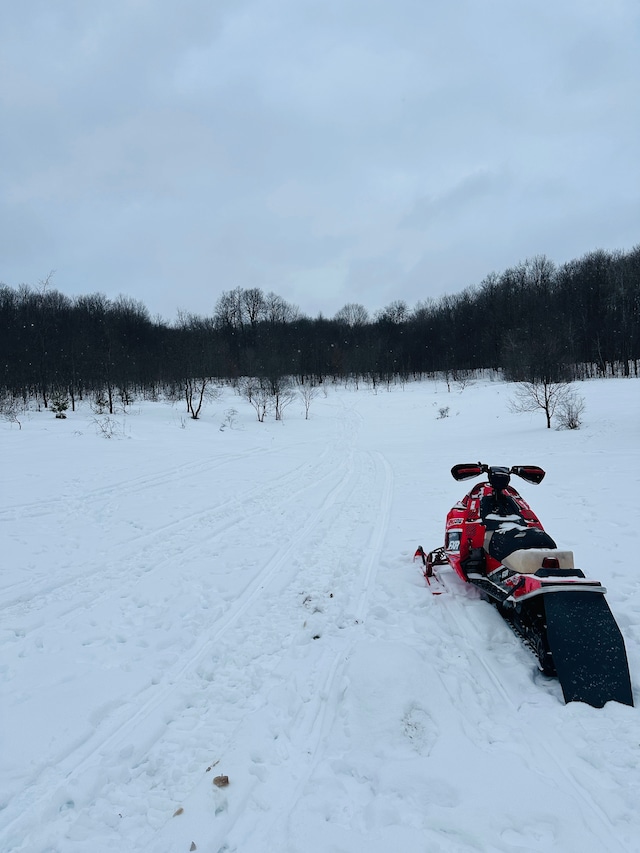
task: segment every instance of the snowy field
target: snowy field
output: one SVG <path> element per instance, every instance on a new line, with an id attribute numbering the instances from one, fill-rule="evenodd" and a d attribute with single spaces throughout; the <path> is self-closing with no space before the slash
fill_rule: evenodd
<path id="1" fill-rule="evenodd" d="M 473 483 L 456 483 L 448 473 L 454 463 L 539 464 L 548 472 L 540 486 L 513 481 L 561 547 L 574 550 L 577 565 L 607 586 L 609 603 L 625 637 L 634 691 L 640 704 L 640 598 L 637 507 L 640 482 L 640 381 L 606 380 L 577 385 L 587 404 L 581 431 L 546 430 L 543 414 L 513 415 L 506 406 L 513 387 L 482 381 L 462 389 L 430 381 L 377 391 L 330 389 L 312 402 L 308 421 L 301 400 L 286 408 L 284 421 L 258 423 L 252 408 L 229 390 L 195 422 L 169 403 L 137 403 L 114 420 L 114 436 L 107 441 L 87 405 L 60 422 L 49 412 L 30 412 L 19 426 L 0 421 L 2 570 L 0 596 L 0 852 L 25 853 L 446 853 L 640 851 L 640 711 L 611 702 L 600 711 L 579 703 L 564 706 L 559 683 L 539 674 L 534 658 L 489 605 L 448 570 L 442 570 L 446 594 L 432 596 L 412 556 L 419 543 L 427 549 L 442 544 L 445 513 Z M 220 429 L 231 406 L 239 411 L 233 425 Z"/>

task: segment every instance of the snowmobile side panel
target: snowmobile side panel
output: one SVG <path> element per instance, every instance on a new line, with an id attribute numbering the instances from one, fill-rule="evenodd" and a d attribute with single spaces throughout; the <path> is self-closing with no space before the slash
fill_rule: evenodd
<path id="1" fill-rule="evenodd" d="M 544 597 L 548 644 L 566 702 L 581 701 L 599 709 L 609 701 L 616 701 L 630 706 L 634 705 L 624 639 L 603 595 L 594 595 L 585 591 L 549 592 Z"/>

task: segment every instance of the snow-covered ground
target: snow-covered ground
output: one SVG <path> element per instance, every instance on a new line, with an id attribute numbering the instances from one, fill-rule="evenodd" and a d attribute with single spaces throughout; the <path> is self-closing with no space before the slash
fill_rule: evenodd
<path id="1" fill-rule="evenodd" d="M 640 733 L 638 710 L 610 703 L 600 711 L 579 703 L 564 706 L 559 683 L 538 673 L 535 660 L 494 610 L 449 571 L 442 571 L 447 593 L 434 597 L 426 586 L 413 552 L 442 544 L 445 511 L 467 490 L 448 473 L 453 463 L 539 464 L 548 472 L 540 486 L 514 482 L 560 546 L 574 550 L 577 564 L 608 587 L 608 601 L 625 637 L 635 693 L 640 698 L 640 599 L 637 506 L 640 483 L 640 385 L 637 380 L 606 380 L 578 385 L 587 406 L 581 431 L 546 430 L 543 414 L 517 415 L 508 411 L 509 385 L 486 381 L 461 389 L 430 381 L 382 390 L 333 388 L 313 401 L 307 421 L 301 401 L 287 408 L 284 422 L 257 423 L 253 410 L 229 390 L 195 422 L 167 403 L 137 403 L 113 421 L 114 436 L 107 441 L 87 405 L 61 422 L 45 411 L 24 415 L 21 427 L 0 421 L 2 566 L 0 598 L 0 850 L 27 853 L 234 853 L 448 853 L 452 851 L 608 851 L 640 851 Z M 220 429 L 231 406 L 239 411 L 233 425 Z"/>

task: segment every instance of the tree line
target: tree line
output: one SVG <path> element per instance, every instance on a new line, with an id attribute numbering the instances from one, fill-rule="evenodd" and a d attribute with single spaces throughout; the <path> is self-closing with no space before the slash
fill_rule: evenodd
<path id="1" fill-rule="evenodd" d="M 51 286 L 50 278 L 36 286 L 0 287 L 0 394 L 13 399 L 36 400 L 47 407 L 54 396 L 63 394 L 74 406 L 77 399 L 98 399 L 111 410 L 118 399 L 174 393 L 182 396 L 193 380 L 237 381 L 242 377 L 255 377 L 277 388 L 283 377 L 297 377 L 300 384 L 346 379 L 376 383 L 446 373 L 456 378 L 483 369 L 501 370 L 508 379 L 526 381 L 638 374 L 640 362 L 640 245 L 627 252 L 596 251 L 558 267 L 543 255 L 529 259 L 455 295 L 421 301 L 412 308 L 399 299 L 371 316 L 364 306 L 350 302 L 332 318 L 311 318 L 275 294 L 255 288 L 226 291 L 219 298 L 210 317 L 180 313 L 174 323 L 151 318 L 145 305 L 123 295 L 112 301 L 101 293 L 69 298 Z"/>

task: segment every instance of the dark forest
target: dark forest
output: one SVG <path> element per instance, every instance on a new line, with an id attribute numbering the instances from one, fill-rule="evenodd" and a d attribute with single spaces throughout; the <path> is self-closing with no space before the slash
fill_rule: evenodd
<path id="1" fill-rule="evenodd" d="M 126 400 L 141 395 L 150 399 L 173 390 L 184 393 L 185 384 L 194 378 L 226 382 L 252 376 L 275 384 L 284 377 L 293 377 L 299 384 L 349 380 L 383 383 L 444 373 L 455 378 L 486 369 L 501 371 L 507 380 L 522 381 L 577 379 L 638 374 L 640 363 L 640 245 L 627 252 L 596 251 L 558 267 L 541 255 L 502 272 L 489 274 L 479 285 L 410 307 L 400 299 L 371 317 L 364 305 L 348 304 L 332 318 L 309 318 L 275 294 L 238 288 L 222 293 L 209 317 L 180 314 L 174 324 L 152 319 L 143 304 L 122 296 L 112 301 L 100 293 L 69 298 L 45 282 L 38 286 L 0 287 L 0 393 L 6 398 L 48 405 L 55 395 L 65 395 L 74 406 L 77 399 L 102 397 L 111 409 L 114 399 Z"/>

